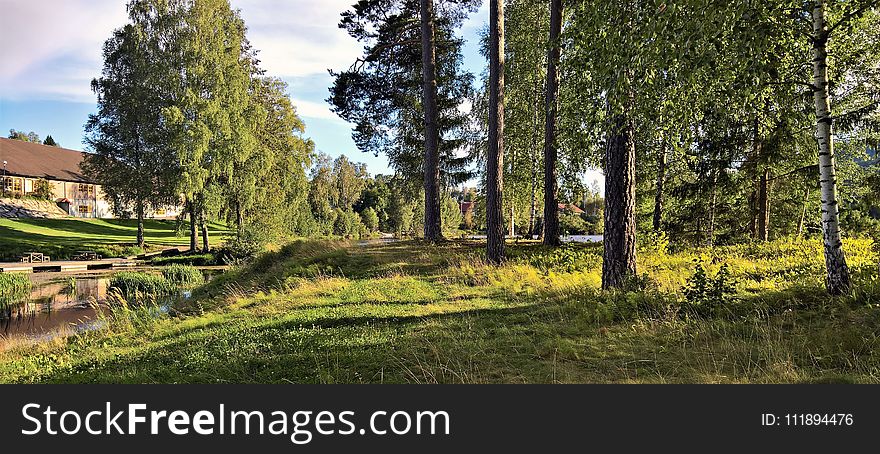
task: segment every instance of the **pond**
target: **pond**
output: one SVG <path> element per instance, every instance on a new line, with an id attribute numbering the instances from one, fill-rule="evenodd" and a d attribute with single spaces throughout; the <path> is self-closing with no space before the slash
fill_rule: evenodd
<path id="1" fill-rule="evenodd" d="M 104 324 L 100 313 L 106 310 L 105 303 L 108 297 L 109 282 L 113 272 L 93 272 L 84 274 L 33 273 L 29 275 L 32 285 L 30 294 L 20 302 L 10 305 L 0 312 L 0 338 L 24 337 L 39 340 L 100 328 Z M 181 299 L 189 297 L 189 292 L 181 292 L 168 296 L 165 304 L 160 306 L 163 311 L 167 310 L 168 306 Z M 217 270 L 201 270 L 207 279 L 216 274 Z"/>

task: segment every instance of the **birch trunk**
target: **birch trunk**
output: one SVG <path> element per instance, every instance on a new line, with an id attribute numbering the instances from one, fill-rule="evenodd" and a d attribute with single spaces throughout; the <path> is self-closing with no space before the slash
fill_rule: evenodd
<path id="1" fill-rule="evenodd" d="M 503 0 L 490 0 L 490 35 L 489 126 L 489 140 L 487 170 L 487 258 L 491 263 L 500 263 L 504 258 L 504 230 L 502 209 L 503 177 L 502 173 L 504 148 L 503 138 L 504 118 L 504 27 Z"/>
<path id="2" fill-rule="evenodd" d="M 544 151 L 544 208 L 543 231 L 543 245 L 560 246 L 558 212 L 556 164 L 558 156 L 556 141 L 558 98 L 559 85 L 558 80 L 558 67 L 561 51 L 560 37 L 562 26 L 562 0 L 551 0 L 549 44 L 545 96 L 545 107 L 546 111 Z"/>
<path id="3" fill-rule="evenodd" d="M 439 134 L 437 120 L 437 89 L 435 59 L 434 14 L 433 0 L 421 0 L 420 5 L 423 87 L 423 104 L 425 127 L 425 157 L 423 165 L 424 175 L 425 203 L 424 235 L 425 239 L 432 242 L 442 240 L 442 235 L 440 209 L 440 193 Z"/>
<path id="4" fill-rule="evenodd" d="M 818 147 L 821 195 L 821 203 L 823 238 L 826 267 L 826 287 L 829 293 L 836 295 L 847 293 L 851 286 L 850 275 L 842 245 L 839 224 L 835 164 L 827 69 L 827 55 L 828 29 L 825 11 L 825 0 L 814 0 L 812 13 L 813 23 L 813 85 L 816 116 L 816 136 Z"/>

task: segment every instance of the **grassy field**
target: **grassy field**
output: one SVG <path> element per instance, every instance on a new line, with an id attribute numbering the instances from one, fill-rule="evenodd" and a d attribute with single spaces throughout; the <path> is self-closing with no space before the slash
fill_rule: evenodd
<path id="1" fill-rule="evenodd" d="M 24 252 L 31 251 L 41 252 L 55 259 L 67 258 L 80 250 L 94 250 L 106 257 L 134 255 L 143 251 L 135 247 L 137 226 L 135 220 L 101 219 L 0 219 L 0 261 L 17 261 Z M 149 249 L 156 249 L 167 246 L 189 245 L 188 224 L 183 224 L 182 231 L 178 233 L 176 221 L 156 220 L 145 220 L 145 240 Z M 219 243 L 225 230 L 223 226 L 212 224 L 209 229 L 211 243 Z"/>
<path id="2" fill-rule="evenodd" d="M 601 245 L 576 245 L 553 251 L 537 245 L 509 245 L 510 262 L 498 268 L 484 264 L 479 244 L 456 242 L 435 246 L 414 242 L 362 245 L 343 242 L 296 242 L 218 278 L 196 292 L 194 299 L 173 316 L 137 323 L 112 324 L 112 328 L 33 346 L 10 341 L 0 345 L 0 382 L 193 382 L 224 383 L 256 382 L 559 383 L 582 382 L 880 382 L 880 284 L 877 277 L 877 256 L 868 240 L 849 240 L 845 245 L 858 287 L 848 296 L 830 299 L 822 290 L 822 252 L 818 241 L 786 241 L 675 253 L 640 249 L 639 268 L 643 274 L 630 291 L 600 292 Z M 701 263 L 710 284 L 708 293 L 695 297 L 697 263 Z M 730 279 L 717 285 L 722 266 Z"/>

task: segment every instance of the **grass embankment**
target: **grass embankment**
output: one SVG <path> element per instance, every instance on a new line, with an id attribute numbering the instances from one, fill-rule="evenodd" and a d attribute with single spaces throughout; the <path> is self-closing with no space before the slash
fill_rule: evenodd
<path id="1" fill-rule="evenodd" d="M 600 292 L 601 244 L 577 245 L 551 252 L 536 245 L 509 246 L 510 263 L 497 268 L 484 265 L 480 245 L 456 242 L 435 246 L 410 242 L 367 246 L 338 242 L 298 242 L 215 279 L 199 290 L 180 316 L 161 318 L 137 327 L 96 332 L 33 347 L 10 347 L 0 353 L 0 382 L 507 382 L 880 382 L 880 284 L 876 276 L 877 258 L 868 241 L 850 240 L 845 244 L 858 288 L 850 295 L 830 299 L 822 288 L 823 261 L 819 242 L 779 242 L 670 254 L 659 251 L 640 251 L 641 291 Z M 688 302 L 681 288 L 694 284 L 695 259 L 701 258 L 710 282 L 724 263 L 734 283 L 731 294 L 713 287 L 695 302 Z"/>
<path id="2" fill-rule="evenodd" d="M 25 252 L 40 252 L 50 256 L 54 260 L 65 259 L 76 255 L 77 251 L 92 250 L 105 257 L 115 257 L 135 255 L 143 252 L 136 244 L 137 224 L 135 220 L 104 219 L 72 219 L 0 219 L 0 261 L 18 261 Z M 159 249 L 170 246 L 185 246 L 189 244 L 188 225 L 184 223 L 182 232 L 178 232 L 176 220 L 145 220 L 144 224 L 145 228 L 145 240 L 148 250 Z M 209 228 L 211 244 L 219 244 L 226 230 L 222 225 L 211 224 Z"/>

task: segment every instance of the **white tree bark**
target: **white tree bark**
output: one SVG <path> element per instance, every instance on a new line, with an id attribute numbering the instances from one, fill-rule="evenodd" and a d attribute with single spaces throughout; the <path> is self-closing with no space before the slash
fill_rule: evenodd
<path id="1" fill-rule="evenodd" d="M 827 69 L 827 53 L 828 27 L 825 12 L 825 0 L 814 0 L 812 13 L 813 23 L 813 85 L 816 116 L 816 138 L 818 143 L 823 237 L 826 266 L 826 287 L 830 294 L 845 294 L 850 288 L 850 277 L 840 237 L 835 164 Z"/>

